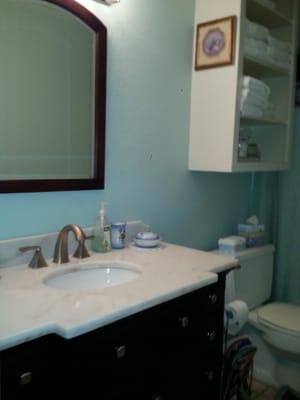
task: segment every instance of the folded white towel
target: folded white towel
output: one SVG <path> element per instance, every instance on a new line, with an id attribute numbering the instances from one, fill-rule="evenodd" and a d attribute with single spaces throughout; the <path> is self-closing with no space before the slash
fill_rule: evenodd
<path id="1" fill-rule="evenodd" d="M 244 41 L 245 56 L 252 57 L 260 59 L 259 60 L 272 62 L 274 60 L 267 54 L 268 48 L 268 44 L 260 40 L 245 38 Z"/>
<path id="2" fill-rule="evenodd" d="M 245 35 L 246 37 L 264 41 L 266 42 L 268 41 L 269 31 L 265 26 L 257 24 L 253 22 L 248 19 L 246 19 L 245 28 Z"/>
<path id="3" fill-rule="evenodd" d="M 253 97 L 256 98 L 257 101 L 263 104 L 268 103 L 269 101 L 269 96 L 266 91 L 257 89 L 256 87 L 248 88 L 250 87 L 242 87 L 241 96 L 243 98 Z"/>
<path id="4" fill-rule="evenodd" d="M 263 110 L 256 106 L 247 104 L 241 110 L 241 115 L 244 117 L 261 118 L 262 118 L 264 114 Z"/>
<path id="5" fill-rule="evenodd" d="M 273 47 L 278 49 L 278 50 L 286 52 L 291 53 L 292 49 L 292 47 L 290 43 L 279 40 L 275 38 L 271 35 L 269 33 L 268 38 L 268 44 Z"/>
<path id="6" fill-rule="evenodd" d="M 262 105 L 252 101 L 252 99 L 241 99 L 241 102 L 240 107 L 241 111 L 247 110 L 250 106 L 250 108 L 253 107 L 258 108 L 264 114 L 265 114 L 268 108 L 268 104 L 264 105 Z"/>
<path id="7" fill-rule="evenodd" d="M 289 52 L 280 50 L 276 47 L 272 46 L 268 46 L 267 53 L 267 55 L 271 57 L 273 60 L 290 64 L 291 62 L 291 55 Z"/>
<path id="8" fill-rule="evenodd" d="M 250 47 L 252 51 L 258 52 L 262 52 L 262 54 L 265 54 L 268 48 L 268 44 L 265 42 L 264 41 L 246 37 L 244 41 L 245 51 L 249 50 Z"/>
<path id="9" fill-rule="evenodd" d="M 253 78 L 249 76 L 244 76 L 242 82 L 242 87 L 245 88 L 252 89 L 254 93 L 258 95 L 259 94 L 262 96 L 270 96 L 271 91 L 269 87 L 263 81 Z"/>
<path id="10" fill-rule="evenodd" d="M 258 95 L 252 90 L 246 88 L 242 89 L 241 100 L 241 105 L 242 109 L 245 104 L 249 104 L 262 108 L 263 110 L 267 110 L 269 105 L 268 97 L 264 95 Z"/>
<path id="11" fill-rule="evenodd" d="M 273 46 L 270 46 L 266 43 L 259 40 L 246 38 L 244 43 L 245 47 L 245 57 L 253 57 L 263 62 L 268 62 L 272 64 L 276 65 L 284 69 L 289 69 L 292 60 L 291 53 L 281 50 Z"/>

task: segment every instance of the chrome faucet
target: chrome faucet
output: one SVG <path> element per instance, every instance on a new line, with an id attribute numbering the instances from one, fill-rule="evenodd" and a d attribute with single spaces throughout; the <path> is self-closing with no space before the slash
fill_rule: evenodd
<path id="1" fill-rule="evenodd" d="M 77 242 L 78 242 L 78 246 L 73 256 L 81 259 L 86 258 L 91 256 L 85 246 L 85 241 L 92 238 L 92 236 L 87 237 L 84 232 L 79 226 L 74 224 L 71 224 L 64 227 L 60 232 L 57 239 L 54 252 L 53 262 L 58 264 L 69 263 L 68 240 L 68 234 L 71 230 L 74 234 Z"/>

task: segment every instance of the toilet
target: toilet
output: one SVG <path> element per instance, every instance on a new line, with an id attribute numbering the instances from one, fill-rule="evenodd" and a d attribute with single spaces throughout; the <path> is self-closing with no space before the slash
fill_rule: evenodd
<path id="1" fill-rule="evenodd" d="M 299 381 L 300 371 L 300 306 L 285 303 L 269 302 L 271 295 L 273 275 L 274 254 L 275 248 L 271 245 L 266 246 L 244 250 L 234 255 L 239 261 L 241 266 L 240 270 L 236 271 L 234 277 L 236 298 L 245 301 L 250 310 L 246 327 L 244 333 L 252 333 L 257 338 L 261 337 L 265 350 L 262 351 L 269 353 L 261 357 L 262 365 L 266 359 L 273 359 L 269 362 L 270 368 L 268 365 L 262 366 L 257 366 L 258 375 L 265 369 L 266 374 L 270 373 L 272 375 L 267 383 L 273 383 L 279 386 L 287 383 L 300 393 Z M 288 378 L 289 382 L 285 382 Z"/>
<path id="2" fill-rule="evenodd" d="M 259 308 L 250 314 L 249 319 L 255 326 L 263 332 L 264 338 L 269 344 L 277 349 L 288 353 L 295 358 L 298 356 L 300 361 L 300 307 L 282 303 L 271 303 Z"/>

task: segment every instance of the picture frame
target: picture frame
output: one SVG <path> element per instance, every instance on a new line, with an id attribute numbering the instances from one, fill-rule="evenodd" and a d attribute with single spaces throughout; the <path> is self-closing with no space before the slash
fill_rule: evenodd
<path id="1" fill-rule="evenodd" d="M 236 36 L 237 16 L 229 16 L 227 17 L 203 23 L 197 24 L 196 40 L 195 63 L 195 70 L 197 71 L 207 69 L 233 65 L 235 61 L 236 43 Z"/>

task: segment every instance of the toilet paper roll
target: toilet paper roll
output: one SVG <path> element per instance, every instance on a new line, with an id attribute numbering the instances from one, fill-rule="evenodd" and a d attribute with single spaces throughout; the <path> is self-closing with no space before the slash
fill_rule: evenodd
<path id="1" fill-rule="evenodd" d="M 229 334 L 234 335 L 238 334 L 243 327 L 246 323 L 248 319 L 249 310 L 247 305 L 244 301 L 236 300 L 230 303 L 229 303 L 225 306 L 225 310 L 227 315 L 228 321 L 228 330 Z"/>

